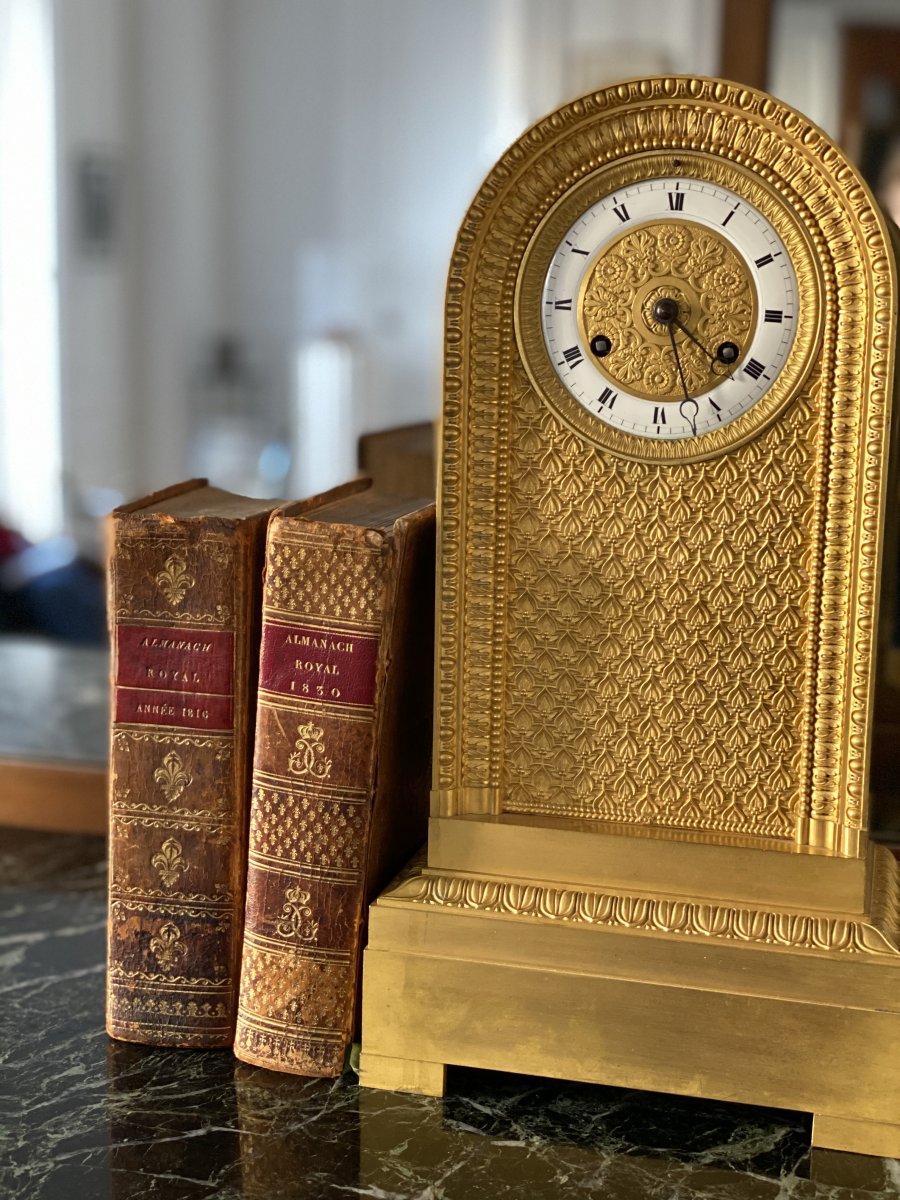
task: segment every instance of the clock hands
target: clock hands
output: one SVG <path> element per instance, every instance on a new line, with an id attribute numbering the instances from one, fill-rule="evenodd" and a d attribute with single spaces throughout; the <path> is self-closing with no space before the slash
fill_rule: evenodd
<path id="1" fill-rule="evenodd" d="M 663 297 L 656 302 L 653 308 L 653 317 L 667 328 L 684 396 L 679 406 L 680 413 L 691 427 L 693 435 L 697 435 L 696 420 L 700 405 L 689 394 L 674 331 L 675 326 L 701 350 L 714 366 L 720 363 L 730 368 L 740 356 L 740 348 L 736 343 L 729 341 L 721 342 L 714 355 L 678 318 L 678 302 L 670 297 Z"/>
<path id="2" fill-rule="evenodd" d="M 740 354 L 740 349 L 734 342 L 724 341 L 717 348 L 716 353 L 712 354 L 709 350 L 684 323 L 678 319 L 678 302 L 669 298 L 662 298 L 654 304 L 653 315 L 656 320 L 668 327 L 674 350 L 675 346 L 672 326 L 677 326 L 703 353 L 713 363 L 721 363 L 729 367 L 735 363 Z M 676 350 L 676 362 L 678 362 L 678 355 Z"/>
<path id="3" fill-rule="evenodd" d="M 694 436 L 697 434 L 696 419 L 699 408 L 697 401 L 689 395 L 680 357 L 675 339 L 673 326 L 677 324 L 683 328 L 677 320 L 678 306 L 676 301 L 669 298 L 662 298 L 654 304 L 653 314 L 656 319 L 667 326 L 668 331 L 685 399 L 679 404 L 679 410 L 682 416 L 690 425 Z"/>
<path id="4" fill-rule="evenodd" d="M 699 406 L 696 400 L 690 397 L 686 397 L 679 405 L 679 410 L 682 416 L 688 423 L 691 427 L 692 433 L 695 437 L 697 434 L 696 420 L 699 410 Z"/>
<path id="5" fill-rule="evenodd" d="M 732 341 L 723 341 L 717 348 L 714 356 L 703 343 L 677 318 L 673 318 L 672 323 L 680 329 L 710 360 L 714 364 L 720 363 L 727 366 L 733 365 L 739 356 L 741 349 Z"/>

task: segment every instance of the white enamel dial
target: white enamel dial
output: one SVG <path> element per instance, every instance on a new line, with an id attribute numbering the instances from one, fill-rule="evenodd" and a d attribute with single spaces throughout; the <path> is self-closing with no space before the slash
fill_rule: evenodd
<path id="1" fill-rule="evenodd" d="M 797 276 L 785 245 L 769 221 L 744 198 L 725 187 L 699 178 L 650 178 L 622 188 L 593 204 L 567 231 L 549 262 L 541 298 L 541 322 L 546 349 L 560 382 L 579 405 L 606 424 L 634 436 L 661 441 L 695 438 L 727 425 L 754 407 L 767 393 L 787 361 L 794 341 L 798 305 Z"/>

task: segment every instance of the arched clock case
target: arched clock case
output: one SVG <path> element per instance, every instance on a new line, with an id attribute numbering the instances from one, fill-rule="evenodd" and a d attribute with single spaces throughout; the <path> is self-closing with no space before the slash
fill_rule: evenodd
<path id="1" fill-rule="evenodd" d="M 863 181 L 830 140 L 796 111 L 760 92 L 717 80 L 671 77 L 626 82 L 568 104 L 527 131 L 492 170 L 464 220 L 452 259 L 447 294 L 439 554 L 434 797 L 427 853 L 374 904 L 365 959 L 362 1083 L 440 1094 L 447 1064 L 481 1066 L 812 1111 L 814 1144 L 900 1157 L 900 954 L 897 862 L 868 840 L 868 772 L 891 447 L 897 281 L 892 233 Z"/>

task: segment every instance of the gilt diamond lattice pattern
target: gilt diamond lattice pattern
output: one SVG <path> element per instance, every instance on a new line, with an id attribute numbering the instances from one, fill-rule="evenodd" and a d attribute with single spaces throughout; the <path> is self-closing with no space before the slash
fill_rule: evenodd
<path id="1" fill-rule="evenodd" d="M 251 810 L 250 843 L 251 851 L 294 864 L 300 864 L 314 861 L 318 866 L 331 867 L 356 873 L 361 869 L 360 848 L 363 844 L 367 815 L 363 805 L 325 796 L 293 795 L 279 788 L 256 787 Z"/>
<path id="2" fill-rule="evenodd" d="M 340 554 L 335 558 L 335 570 L 323 571 L 321 546 L 298 542 L 277 541 L 270 547 L 267 571 L 267 591 L 269 602 L 276 610 L 286 614 L 328 613 L 331 619 L 357 624 L 373 624 L 380 618 L 376 603 L 381 591 L 381 580 L 372 578 L 372 553 L 369 547 L 363 546 L 355 553 L 342 545 Z"/>
<path id="3" fill-rule="evenodd" d="M 764 435 L 710 463 L 671 466 L 630 462 L 594 450 L 565 428 L 522 379 L 514 406 L 510 487 L 510 555 L 507 619 L 504 810 L 790 839 L 806 794 L 805 694 L 808 676 L 809 546 L 813 541 L 815 466 L 809 451 L 815 403 L 800 402 Z"/>

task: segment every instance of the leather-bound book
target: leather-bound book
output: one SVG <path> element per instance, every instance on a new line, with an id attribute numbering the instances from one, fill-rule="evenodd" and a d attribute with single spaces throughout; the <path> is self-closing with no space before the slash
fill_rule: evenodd
<path id="1" fill-rule="evenodd" d="M 194 480 L 117 509 L 111 516 L 108 587 L 113 693 L 110 774 L 110 855 L 107 1028 L 112 1037 L 163 1046 L 212 1047 L 232 1044 L 236 1010 L 259 639 L 259 611 L 266 522 L 275 501 L 249 500 Z"/>
<path id="2" fill-rule="evenodd" d="M 309 502 L 273 512 L 268 528 L 259 698 L 252 792 L 244 942 L 235 1054 L 245 1062 L 304 1075 L 338 1076 L 355 1031 L 362 944 L 368 903 L 424 839 L 430 778 L 433 653 L 434 504 L 402 501 L 376 493 L 362 480 Z"/>

